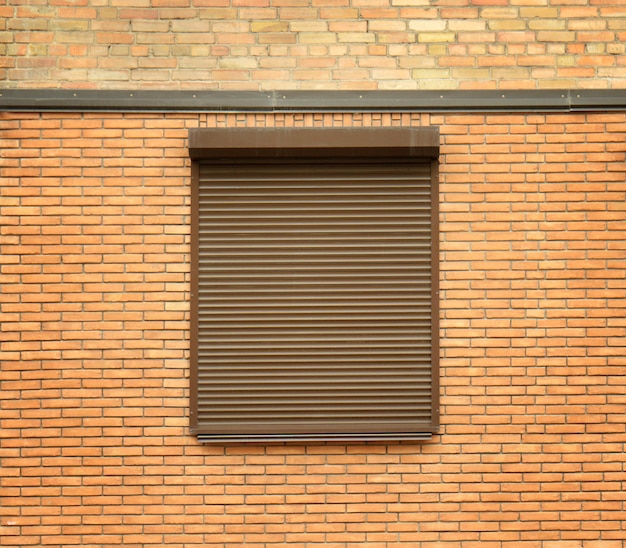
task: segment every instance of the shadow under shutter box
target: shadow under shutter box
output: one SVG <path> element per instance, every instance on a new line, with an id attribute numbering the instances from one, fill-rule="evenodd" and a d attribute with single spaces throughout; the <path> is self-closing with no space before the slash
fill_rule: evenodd
<path id="1" fill-rule="evenodd" d="M 435 128 L 388 128 L 312 129 L 199 129 L 190 132 L 190 154 L 193 160 L 192 193 L 192 239 L 191 430 L 203 442 L 247 441 L 425 439 L 437 430 L 439 398 L 438 291 L 438 197 L 437 178 L 438 132 Z"/>

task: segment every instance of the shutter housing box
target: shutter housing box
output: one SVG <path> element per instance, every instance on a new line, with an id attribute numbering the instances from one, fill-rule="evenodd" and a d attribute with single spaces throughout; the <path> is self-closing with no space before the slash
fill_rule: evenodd
<path id="1" fill-rule="evenodd" d="M 190 130 L 189 136 L 192 176 L 191 428 L 203 442 L 313 440 L 425 439 L 438 429 L 439 386 L 438 303 L 438 132 L 436 128 L 375 128 L 340 129 L 300 128 Z"/>

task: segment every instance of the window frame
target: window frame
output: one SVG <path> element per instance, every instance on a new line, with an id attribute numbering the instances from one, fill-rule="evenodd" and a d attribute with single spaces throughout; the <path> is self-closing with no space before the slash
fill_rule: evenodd
<path id="1" fill-rule="evenodd" d="M 192 262 L 191 277 L 191 322 L 190 351 L 191 363 L 190 386 L 190 431 L 202 442 L 222 443 L 227 442 L 309 441 L 322 440 L 328 441 L 345 440 L 412 440 L 429 439 L 439 428 L 439 242 L 438 220 L 439 212 L 438 179 L 439 128 L 428 127 L 424 128 L 373 127 L 369 128 L 235 128 L 197 129 L 189 131 L 189 154 L 192 160 L 191 179 L 191 206 L 192 212 L 191 249 Z M 197 351 L 199 343 L 198 314 L 199 246 L 198 237 L 200 166 L 204 163 L 248 165 L 262 165 L 302 164 L 308 161 L 350 164 L 373 162 L 392 164 L 398 162 L 430 165 L 431 202 L 430 208 L 432 232 L 431 239 L 431 393 L 430 426 L 423 432 L 372 432 L 282 434 L 262 432 L 243 434 L 217 434 L 207 432 L 198 415 L 198 362 Z"/>

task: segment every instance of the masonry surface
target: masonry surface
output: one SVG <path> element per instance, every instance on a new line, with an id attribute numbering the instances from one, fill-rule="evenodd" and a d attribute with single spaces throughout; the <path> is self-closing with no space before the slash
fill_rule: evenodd
<path id="1" fill-rule="evenodd" d="M 2 364 L 1 446 L 2 546 L 247 546 L 381 546 L 504 547 L 525 546 L 618 548 L 625 540 L 626 423 L 623 379 L 626 362 L 626 114 L 528 114 L 502 115 L 352 114 L 24 114 L 2 114 L 1 260 Z M 381 126 L 435 125 L 441 127 L 441 434 L 428 443 L 201 445 L 188 433 L 189 167 L 186 144 L 188 128 L 250 126 Z"/>
<path id="2" fill-rule="evenodd" d="M 248 548 L 623 548 L 626 537 L 626 110 L 608 112 L 290 113 L 43 112 L 0 112 L 0 547 Z M 266 127 L 440 127 L 441 432 L 428 442 L 239 444 L 201 445 L 189 432 L 189 274 L 190 167 L 188 129 Z M 618 0 L 34 0 L 8 0 L 0 5 L 0 89 L 191 90 L 231 92 L 269 90 L 611 90 L 626 93 L 626 4 Z"/>
<path id="3" fill-rule="evenodd" d="M 0 81 L 7 87 L 123 88 L 256 90 L 283 89 L 479 89 L 626 88 L 626 5 L 619 0 L 144 0 L 22 2 L 11 0 L 0 8 Z"/>

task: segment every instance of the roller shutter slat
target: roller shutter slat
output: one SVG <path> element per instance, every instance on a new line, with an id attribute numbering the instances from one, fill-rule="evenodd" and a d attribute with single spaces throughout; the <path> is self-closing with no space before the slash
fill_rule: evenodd
<path id="1" fill-rule="evenodd" d="M 197 320 L 198 346 L 196 353 L 198 431 L 207 436 L 224 434 L 238 436 L 340 433 L 351 435 L 351 424 L 357 432 L 420 432 L 432 427 L 432 259 L 431 164 L 330 165 L 316 164 L 239 166 L 200 164 L 197 197 Z"/>

